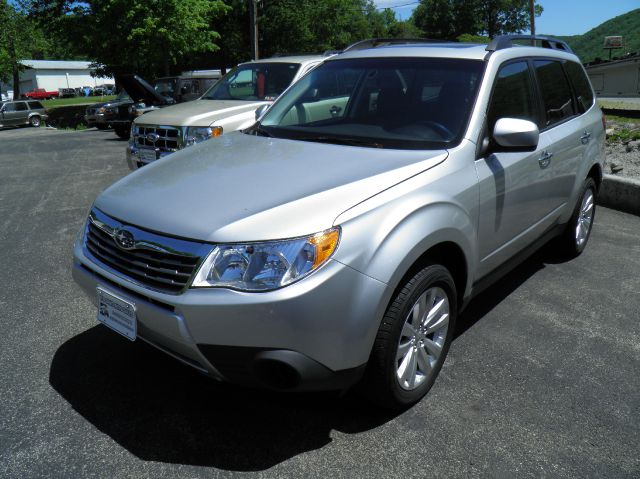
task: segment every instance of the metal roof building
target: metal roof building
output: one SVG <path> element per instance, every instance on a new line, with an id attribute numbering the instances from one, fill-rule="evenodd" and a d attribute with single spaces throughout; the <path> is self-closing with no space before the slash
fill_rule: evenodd
<path id="1" fill-rule="evenodd" d="M 20 89 L 22 93 L 38 88 L 43 88 L 48 91 L 56 91 L 60 88 L 72 88 L 88 86 L 93 87 L 104 84 L 114 84 L 114 80 L 110 77 L 102 78 L 95 78 L 90 75 L 93 70 L 90 66 L 91 62 L 85 61 L 29 60 L 22 60 L 19 62 L 27 68 L 20 73 Z"/>
<path id="2" fill-rule="evenodd" d="M 640 54 L 633 53 L 621 58 L 610 61 L 598 62 L 593 62 L 584 65 L 597 95 L 603 97 L 640 97 Z"/>

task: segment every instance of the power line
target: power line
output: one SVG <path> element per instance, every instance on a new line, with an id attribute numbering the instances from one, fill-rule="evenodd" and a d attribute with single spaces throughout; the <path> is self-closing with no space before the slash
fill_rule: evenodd
<path id="1" fill-rule="evenodd" d="M 413 1 L 413 2 L 401 4 L 393 6 L 376 7 L 376 10 L 382 10 L 389 9 L 393 10 L 395 9 L 413 5 L 416 5 L 420 3 L 419 1 Z"/>

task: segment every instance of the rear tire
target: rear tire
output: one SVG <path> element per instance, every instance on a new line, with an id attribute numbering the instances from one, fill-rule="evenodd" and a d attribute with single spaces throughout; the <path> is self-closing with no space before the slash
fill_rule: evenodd
<path id="1" fill-rule="evenodd" d="M 41 119 L 40 116 L 36 115 L 34 115 L 29 118 L 29 122 L 32 127 L 40 127 L 41 123 Z"/>
<path id="2" fill-rule="evenodd" d="M 453 337 L 457 313 L 457 295 L 454 281 L 449 271 L 443 265 L 433 264 L 421 270 L 407 281 L 392 300 L 380 325 L 370 357 L 362 385 L 364 391 L 371 400 L 383 406 L 396 409 L 406 407 L 417 402 L 430 390 L 444 362 Z"/>
<path id="3" fill-rule="evenodd" d="M 583 186 L 573 213 L 565 231 L 560 238 L 560 246 L 563 254 L 570 258 L 574 258 L 580 255 L 584 250 L 589 239 L 592 228 L 595 215 L 597 192 L 597 188 L 594 180 L 590 177 L 585 180 Z"/>

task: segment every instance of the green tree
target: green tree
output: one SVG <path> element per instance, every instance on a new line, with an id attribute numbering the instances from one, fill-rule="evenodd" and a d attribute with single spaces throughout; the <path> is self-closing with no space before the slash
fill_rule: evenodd
<path id="1" fill-rule="evenodd" d="M 224 14 L 230 8 L 221 0 L 86 0 L 82 2 L 71 0 L 20 0 L 32 17 L 40 20 L 42 27 L 59 37 L 65 37 L 73 46 L 74 53 L 82 53 L 88 58 L 95 61 L 99 73 L 116 73 L 120 71 L 133 71 L 148 77 L 170 74 L 172 70 L 178 70 L 194 56 L 204 52 L 213 52 L 218 50 L 220 35 L 210 27 L 213 21 Z"/>
<path id="2" fill-rule="evenodd" d="M 20 96 L 19 74 L 24 68 L 20 61 L 26 59 L 41 58 L 43 52 L 47 47 L 46 42 L 41 32 L 23 12 L 5 0 L 0 0 L 0 80 L 4 82 L 12 82 L 15 98 Z"/>
<path id="3" fill-rule="evenodd" d="M 528 28 L 530 24 L 529 7 L 529 0 L 421 0 L 412 17 L 412 21 L 427 37 L 453 39 L 465 34 L 473 35 L 484 34 L 490 37 L 502 34 L 520 32 Z M 542 13 L 542 7 L 536 4 L 536 17 Z"/>

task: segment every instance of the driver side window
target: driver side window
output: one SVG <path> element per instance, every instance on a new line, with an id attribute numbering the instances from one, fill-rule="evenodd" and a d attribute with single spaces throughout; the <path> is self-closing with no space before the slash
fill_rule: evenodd
<path id="1" fill-rule="evenodd" d="M 527 61 L 518 61 L 502 66 L 497 75 L 488 110 L 488 121 L 489 133 L 491 134 L 498 119 L 503 118 L 512 118 L 528 120 L 537 123 L 537 115 L 533 95 L 533 85 Z"/>
<path id="2" fill-rule="evenodd" d="M 254 94 L 253 79 L 253 75 L 252 71 L 247 69 L 248 70 L 242 70 L 237 73 L 235 77 L 229 80 L 229 92 L 230 96 L 236 98 L 250 96 Z"/>

